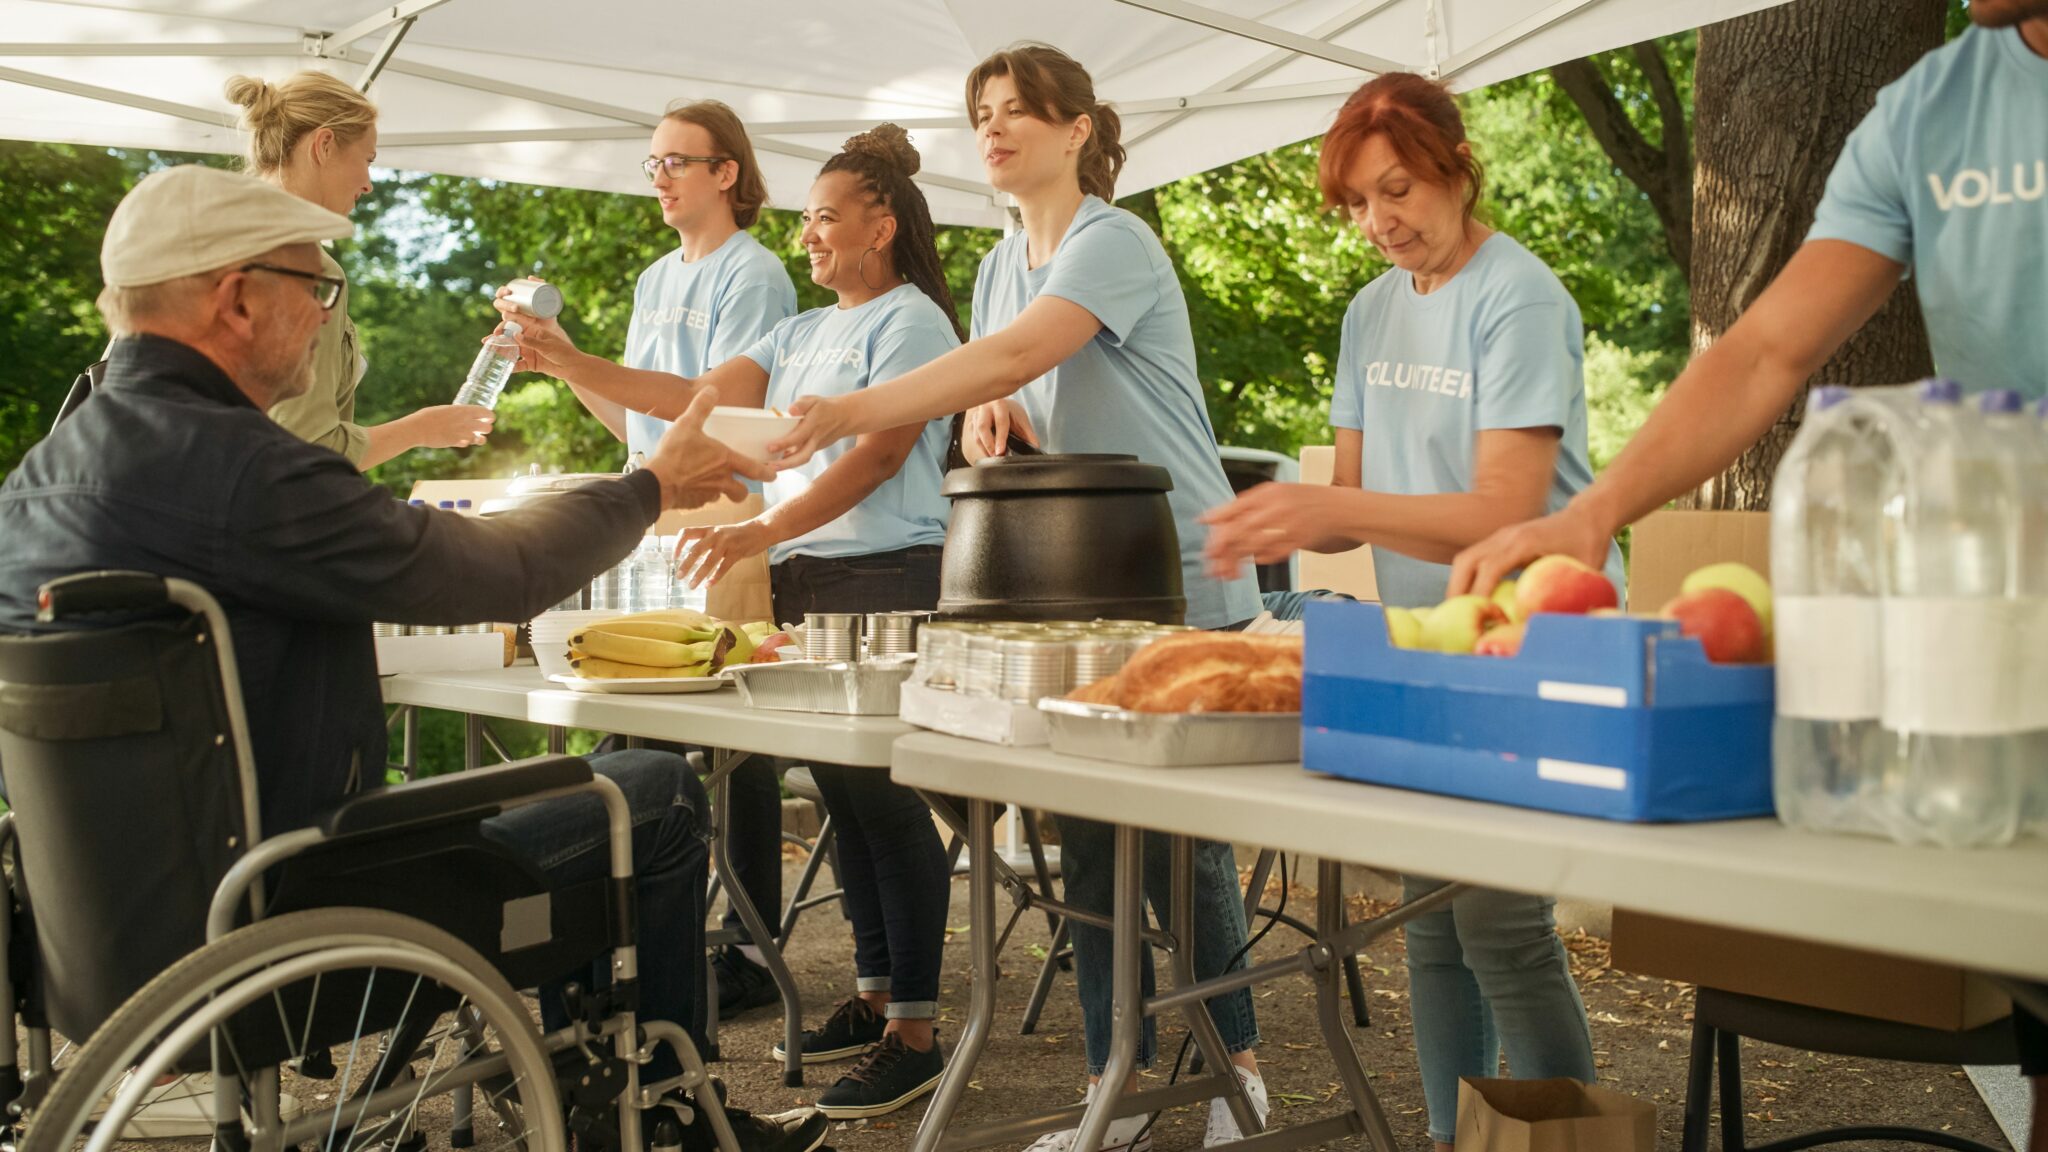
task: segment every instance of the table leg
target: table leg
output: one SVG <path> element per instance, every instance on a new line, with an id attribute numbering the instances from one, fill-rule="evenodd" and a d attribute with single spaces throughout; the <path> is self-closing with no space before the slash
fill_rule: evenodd
<path id="1" fill-rule="evenodd" d="M 463 717 L 464 723 L 464 757 L 463 766 L 465 771 L 479 769 L 482 763 L 483 719 L 480 715 L 465 713 Z"/>
<path id="2" fill-rule="evenodd" d="M 1193 914 L 1194 840 L 1178 835 L 1170 837 L 1172 918 L 1169 929 L 1176 943 L 1171 956 L 1176 988 L 1186 988 L 1197 982 L 1193 967 L 1194 942 L 1197 930 Z M 1196 1001 L 1182 1009 L 1196 1046 L 1211 1073 L 1226 1078 L 1227 1086 L 1218 1095 L 1224 1097 L 1242 1136 L 1248 1137 L 1262 1131 L 1262 1125 L 1251 1106 L 1242 1080 L 1237 1076 L 1224 1043 L 1204 1002 Z"/>
<path id="3" fill-rule="evenodd" d="M 1081 1119 L 1075 1149 L 1100 1149 L 1126 1084 L 1135 1071 L 1137 1051 L 1143 1028 L 1141 965 L 1143 940 L 1139 931 L 1144 913 L 1142 885 L 1142 830 L 1118 824 L 1114 832 L 1113 1018 L 1109 1056 L 1095 1097 Z"/>
<path id="4" fill-rule="evenodd" d="M 985 1046 L 995 1017 L 998 971 L 996 931 L 993 812 L 991 801 L 970 798 L 966 831 L 968 849 L 970 901 L 970 942 L 972 950 L 972 984 L 967 1018 L 959 1039 L 916 1134 L 913 1152 L 937 1152 Z"/>
<path id="5" fill-rule="evenodd" d="M 418 730 L 419 708 L 407 705 L 402 726 L 402 756 L 403 774 L 409 780 L 418 778 Z"/>
<path id="6" fill-rule="evenodd" d="M 734 909 L 775 981 L 785 1011 L 784 1082 L 787 1087 L 803 1086 L 803 1068 L 801 1048 L 802 1010 L 797 988 L 771 931 L 741 885 L 729 879 L 736 876 L 730 852 L 730 783 L 732 772 L 749 757 L 747 753 L 729 752 L 715 754 L 709 776 L 715 813 L 714 854 L 729 905 Z"/>
<path id="7" fill-rule="evenodd" d="M 566 742 L 567 730 L 559 726 L 550 726 L 546 729 L 547 753 L 554 755 L 561 755 L 566 753 Z"/>
<path id="8" fill-rule="evenodd" d="M 1325 942 L 1337 938 L 1346 928 L 1340 863 L 1323 859 L 1319 864 L 1317 895 L 1318 948 L 1322 951 L 1316 974 L 1318 1022 L 1333 1062 L 1361 1123 L 1369 1145 L 1377 1152 L 1399 1152 L 1383 1108 L 1372 1089 L 1349 1033 L 1340 1017 L 1338 1005 L 1342 976 L 1342 960 Z"/>

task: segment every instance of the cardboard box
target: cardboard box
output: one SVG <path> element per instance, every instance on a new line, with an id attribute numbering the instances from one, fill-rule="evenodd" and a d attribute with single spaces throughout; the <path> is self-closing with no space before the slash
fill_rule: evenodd
<path id="1" fill-rule="evenodd" d="M 1612 929 L 1612 965 L 1616 969 L 1818 1008 L 1947 1031 L 1967 1030 L 2004 1018 L 2013 1010 L 2009 998 L 1981 979 L 1953 967 L 1616 909 Z"/>
<path id="2" fill-rule="evenodd" d="M 1655 1104 L 1619 1092 L 1567 1079 L 1520 1080 L 1461 1078 L 1459 1086 L 1455 1141 L 1458 1152 L 1654 1152 L 1657 1137 Z"/>
<path id="3" fill-rule="evenodd" d="M 1632 612 L 1654 613 L 1676 595 L 1685 576 L 1704 566 L 1727 561 L 1742 562 L 1769 578 L 1769 514 L 1765 512 L 1664 511 L 1655 513 L 1638 523 L 1632 531 L 1628 580 L 1628 607 Z"/>
<path id="4" fill-rule="evenodd" d="M 1346 594 L 1363 601 L 1378 602 L 1377 588 L 1371 546 L 1363 546 L 1344 553 L 1326 554 L 1303 551 L 1298 558 L 1298 577 L 1300 590 L 1324 590 Z M 1302 483 L 1328 485 L 1332 480 L 1336 452 L 1332 446 L 1310 446 L 1302 449 L 1300 461 Z"/>
<path id="5" fill-rule="evenodd" d="M 1303 763 L 1310 770 L 1375 783 L 1570 814 L 1629 821 L 1693 821 L 1771 814 L 1770 766 L 1773 672 L 1769 667 L 1710 664 L 1697 640 L 1682 636 L 1673 620 L 1540 614 L 1531 619 L 1518 656 L 1501 659 L 1394 648 L 1388 639 L 1383 609 L 1378 606 L 1322 601 L 1307 606 L 1303 704 Z"/>

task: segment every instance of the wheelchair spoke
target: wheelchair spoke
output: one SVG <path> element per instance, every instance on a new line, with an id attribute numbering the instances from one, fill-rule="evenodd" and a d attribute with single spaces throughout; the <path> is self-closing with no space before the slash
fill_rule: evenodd
<path id="1" fill-rule="evenodd" d="M 377 969 L 371 969 L 363 997 L 354 1034 L 350 1042 L 348 1055 L 340 1082 L 343 1087 L 353 1082 L 352 1073 L 362 1038 L 362 1034 L 370 1003 L 370 995 L 374 988 Z M 337 1095 L 337 1104 L 330 1126 L 330 1131 L 324 1146 L 325 1152 L 333 1152 L 335 1139 L 338 1133 L 341 1116 L 346 1107 Z M 356 1123 L 361 1121 L 360 1111 Z"/>

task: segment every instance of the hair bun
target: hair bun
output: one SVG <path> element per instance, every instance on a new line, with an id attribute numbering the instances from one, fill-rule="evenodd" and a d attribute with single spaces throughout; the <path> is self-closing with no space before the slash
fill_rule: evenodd
<path id="1" fill-rule="evenodd" d="M 910 142 L 908 131 L 893 123 L 885 123 L 848 139 L 843 146 L 843 151 L 851 155 L 870 156 L 881 160 L 902 172 L 906 176 L 914 176 L 921 167 L 920 155 Z"/>
<path id="2" fill-rule="evenodd" d="M 225 85 L 225 96 L 231 103 L 246 109 L 246 120 L 259 121 L 273 108 L 278 99 L 278 89 L 262 78 L 236 74 Z"/>

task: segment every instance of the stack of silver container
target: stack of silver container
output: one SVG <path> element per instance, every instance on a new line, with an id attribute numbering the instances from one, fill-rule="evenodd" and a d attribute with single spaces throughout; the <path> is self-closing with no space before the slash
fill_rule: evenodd
<path id="1" fill-rule="evenodd" d="M 1027 703 L 1044 696 L 1057 696 L 1115 674 L 1141 646 L 1164 635 L 1190 630 L 1183 626 L 1107 620 L 1087 622 L 1060 621 L 1019 623 L 966 621 L 937 621 L 926 624 L 918 634 L 919 665 L 912 681 L 931 688 Z"/>

